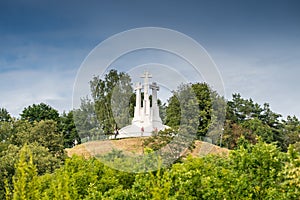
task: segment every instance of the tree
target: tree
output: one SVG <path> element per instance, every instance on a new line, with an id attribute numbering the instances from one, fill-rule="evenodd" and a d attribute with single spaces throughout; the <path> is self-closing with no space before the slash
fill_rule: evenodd
<path id="1" fill-rule="evenodd" d="M 287 119 L 285 120 L 283 120 L 283 135 L 285 146 L 287 147 L 291 144 L 296 144 L 294 143 L 300 142 L 300 123 L 296 116 L 290 117 L 292 116 L 287 116 Z"/>
<path id="2" fill-rule="evenodd" d="M 137 175 L 133 186 L 132 187 L 132 195 L 131 199 L 135 197 L 137 199 L 153 199 L 157 200 L 164 199 L 168 199 L 172 183 L 172 182 L 168 173 L 168 171 L 163 171 L 163 170 L 159 168 L 155 173 L 149 173 Z"/>
<path id="3" fill-rule="evenodd" d="M 33 163 L 32 153 L 31 152 L 26 145 L 20 150 L 20 157 L 19 161 L 16 166 L 16 172 L 13 178 L 13 184 L 14 188 L 13 193 L 13 200 L 32 199 L 39 199 L 37 190 L 38 186 L 36 182 L 37 176 L 37 171 L 36 167 Z"/>
<path id="4" fill-rule="evenodd" d="M 248 144 L 242 145 L 236 150 L 231 151 L 229 157 L 222 157 L 214 155 L 211 155 L 200 158 L 188 158 L 185 162 L 176 164 L 171 167 L 170 171 L 172 183 L 170 193 L 174 199 L 285 199 L 281 197 L 283 192 L 282 185 L 284 177 L 281 173 L 283 171 L 286 159 L 286 155 L 278 150 L 275 145 L 269 144 L 259 141 L 256 145 Z"/>
<path id="5" fill-rule="evenodd" d="M 58 111 L 46 104 L 42 103 L 38 104 L 34 104 L 31 106 L 26 107 L 28 108 L 24 108 L 24 109 L 20 115 L 22 120 L 27 120 L 32 123 L 35 121 L 48 120 L 53 120 L 57 122 L 58 122 L 59 118 L 59 114 Z"/>
<path id="6" fill-rule="evenodd" d="M 0 108 L 0 152 L 6 149 L 7 145 L 8 145 L 8 141 L 11 136 L 13 132 L 13 122 L 14 120 L 5 108 Z"/>
<path id="7" fill-rule="evenodd" d="M 107 74 L 106 74 L 103 80 L 98 77 L 94 77 L 90 83 L 91 91 L 94 102 L 95 107 L 95 111 L 97 118 L 102 130 L 106 133 L 112 133 L 117 123 L 118 128 L 129 124 L 129 110 L 130 97 L 134 94 L 130 83 L 131 81 L 130 77 L 126 74 L 122 72 L 118 73 L 117 70 L 112 70 Z M 114 109 L 111 109 L 113 105 Z"/>
<path id="8" fill-rule="evenodd" d="M 230 158 L 231 162 L 230 165 L 233 170 L 231 179 L 235 181 L 235 184 L 232 188 L 231 194 L 231 198 L 236 199 L 280 199 L 281 192 L 279 192 L 283 178 L 281 174 L 284 168 L 284 162 L 286 159 L 286 155 L 279 150 L 275 145 L 271 144 L 267 144 L 259 140 L 257 144 L 255 145 L 250 144 L 246 146 L 241 146 L 235 151 L 230 154 Z"/>
<path id="9" fill-rule="evenodd" d="M 31 154 L 33 164 L 36 166 L 36 170 L 38 175 L 42 175 L 46 173 L 53 173 L 55 169 L 59 168 L 63 162 L 61 160 L 50 153 L 48 149 L 44 147 L 39 145 L 35 142 L 23 146 L 26 146 L 27 151 L 26 159 L 29 160 Z M 4 195 L 1 191 L 4 191 L 4 181 L 7 180 L 7 184 L 11 189 L 12 185 L 12 178 L 15 174 L 16 166 L 20 159 L 20 156 L 23 150 L 21 152 L 22 146 L 20 147 L 11 144 L 0 156 L 0 200 L 4 198 Z"/>
<path id="10" fill-rule="evenodd" d="M 101 128 L 97 119 L 96 113 L 95 111 L 94 104 L 91 100 L 86 97 L 81 99 L 81 103 L 80 108 L 73 111 L 73 114 L 75 125 L 82 142 L 84 142 L 88 141 L 90 137 L 96 137 L 103 134 L 103 131 L 101 131 Z"/>
<path id="11" fill-rule="evenodd" d="M 14 132 L 14 126 L 13 126 L 15 122 L 14 121 L 13 119 L 12 121 L 6 122 L 8 121 L 4 121 L 0 122 L 0 154 L 1 152 L 1 151 L 5 150 L 5 149 L 9 143 L 9 141 Z"/>
<path id="12" fill-rule="evenodd" d="M 182 108 L 186 106 L 184 98 L 182 98 L 184 96 L 195 99 L 195 103 L 199 106 L 194 110 L 198 112 L 196 117 L 198 126 L 196 136 L 199 140 L 202 136 L 206 136 L 209 131 L 212 137 L 212 134 L 217 134 L 219 137 L 220 131 L 220 126 L 222 128 L 225 117 L 225 109 L 226 105 L 224 99 L 219 96 L 216 92 L 210 89 L 206 83 L 195 83 L 187 86 L 191 88 L 190 94 L 185 94 L 186 88 L 180 85 L 177 90 L 173 92 L 173 96 L 170 97 L 168 101 L 168 105 L 166 109 L 166 125 L 167 125 L 173 128 L 178 128 L 182 124 L 182 120 L 186 118 L 182 116 L 183 112 Z M 180 98 L 183 100 L 178 99 Z"/>
<path id="13" fill-rule="evenodd" d="M 33 135 L 31 134 L 31 130 L 33 126 L 33 123 L 31 123 L 26 120 L 18 120 L 14 122 L 13 127 L 13 133 L 9 139 L 11 141 L 9 141 L 10 143 L 18 146 L 22 146 L 26 144 L 28 144 L 37 140 L 37 137 L 40 135 Z"/>
<path id="14" fill-rule="evenodd" d="M 241 123 L 245 121 L 246 120 L 255 118 L 255 117 L 260 119 L 261 115 L 261 114 L 263 111 L 259 104 L 252 102 L 254 101 L 250 98 L 248 101 L 247 99 L 243 99 L 240 94 L 233 94 L 232 97 L 233 97 L 232 100 L 227 102 L 227 113 L 226 118 L 234 123 Z"/>
<path id="15" fill-rule="evenodd" d="M 176 117 L 174 121 L 180 119 L 180 124 L 175 131 L 176 131 L 176 136 L 166 147 L 161 149 L 160 153 L 166 161 L 171 159 L 176 160 L 181 157 L 185 150 L 193 145 L 193 141 L 197 138 L 198 134 L 199 120 L 199 108 L 196 96 L 190 84 L 183 84 L 178 87 L 178 90 L 173 92 L 175 102 L 179 103 L 180 111 L 180 115 Z M 171 116 L 169 112 L 170 110 L 174 110 L 179 111 L 175 108 L 167 109 L 167 122 L 169 116 Z M 175 132 L 172 133 L 175 135 Z"/>
<path id="16" fill-rule="evenodd" d="M 250 119 L 242 123 L 241 126 L 249 130 L 251 135 L 254 137 L 260 136 L 263 141 L 267 143 L 271 143 L 276 141 L 274 134 L 271 127 L 263 122 L 257 118 L 252 118 L 254 119 Z"/>
<path id="17" fill-rule="evenodd" d="M 242 137 L 251 143 L 254 144 L 256 143 L 256 135 L 252 134 L 252 131 L 248 128 L 245 126 L 240 125 L 242 124 L 233 123 L 229 120 L 226 120 L 224 127 L 223 136 L 223 146 L 224 146 L 229 149 L 234 149 L 238 147 L 238 142 L 241 137 Z"/>
<path id="18" fill-rule="evenodd" d="M 78 132 L 76 128 L 73 116 L 73 111 L 71 111 L 67 114 L 64 112 L 60 118 L 60 121 L 59 128 L 63 135 L 63 139 L 64 147 L 67 148 L 73 147 L 74 145 L 75 139 L 79 144 L 81 143 L 81 139 L 78 134 Z"/>
<path id="19" fill-rule="evenodd" d="M 272 111 L 269 104 L 268 103 L 264 103 L 263 107 L 262 112 L 259 116 L 259 119 L 272 128 L 276 129 L 280 129 L 281 127 L 281 126 L 280 122 L 279 117 L 283 116 L 280 114 L 278 114 Z"/>
<path id="20" fill-rule="evenodd" d="M 252 99 L 243 99 L 240 94 L 233 94 L 233 99 L 227 103 L 227 114 L 226 116 L 227 122 L 243 126 L 251 130 L 251 134 L 255 136 L 261 136 L 263 140 L 269 143 L 273 142 L 277 142 L 277 145 L 282 148 L 283 151 L 287 150 L 287 144 L 285 144 L 283 132 L 283 125 L 279 119 L 281 115 L 274 112 L 270 109 L 270 105 L 268 103 L 264 103 L 262 107 L 258 103 L 254 103 Z"/>
<path id="21" fill-rule="evenodd" d="M 4 108 L 0 108 L 0 122 L 9 122 L 13 119 L 12 118 L 8 111 Z"/>
<path id="22" fill-rule="evenodd" d="M 52 120 L 46 120 L 44 121 L 36 122 L 32 128 L 31 131 L 31 136 L 35 136 L 35 140 L 31 141 L 32 142 L 37 141 L 38 144 L 47 148 L 48 148 L 50 153 L 54 156 L 59 158 L 63 160 L 65 157 L 65 155 L 63 143 L 63 135 L 59 132 L 58 127 L 56 122 Z"/>
<path id="23" fill-rule="evenodd" d="M 287 161 L 283 171 L 282 174 L 285 178 L 282 185 L 283 189 L 283 197 L 286 199 L 299 199 L 300 193 L 300 178 L 299 180 L 300 174 L 300 154 L 296 152 L 293 145 L 290 145 L 287 153 L 288 157 L 288 163 Z"/>
<path id="24" fill-rule="evenodd" d="M 9 145 L 5 151 L 1 152 L 0 161 L 0 199 L 4 199 L 5 197 L 5 184 L 8 190 L 9 188 L 10 190 L 12 183 L 12 176 L 14 175 L 15 171 L 15 164 L 17 163 L 18 159 L 17 153 L 19 149 L 17 146 L 13 145 Z M 6 185 L 5 183 L 6 180 Z"/>
<path id="25" fill-rule="evenodd" d="M 166 109 L 166 125 L 171 126 L 169 127 L 175 128 L 175 129 L 179 127 L 180 123 L 180 119 L 181 113 L 180 103 L 178 99 L 174 94 L 168 101 L 168 105 Z"/>
<path id="26" fill-rule="evenodd" d="M 212 116 L 212 97 L 211 93 L 209 86 L 205 83 L 194 83 L 196 84 L 192 84 L 192 88 L 197 98 L 198 103 L 199 107 L 199 121 L 198 134 L 198 138 L 201 136 L 205 136 L 209 128 L 211 122 Z"/>
<path id="27" fill-rule="evenodd" d="M 163 125 L 164 124 L 166 124 L 166 107 L 167 109 L 166 103 L 162 103 L 162 102 L 159 98 L 158 100 L 159 112 L 159 116 L 161 117 Z"/>
<path id="28" fill-rule="evenodd" d="M 57 157 L 63 160 L 65 156 L 64 148 L 63 143 L 63 136 L 59 131 L 58 126 L 56 122 L 52 120 L 48 120 L 36 121 L 32 124 L 25 120 L 18 120 L 14 125 L 15 132 L 10 139 L 10 143 L 21 147 L 25 145 L 26 144 L 28 144 L 36 142 L 40 145 L 44 147 L 49 149 L 49 152 L 51 152 L 53 156 Z"/>
<path id="29" fill-rule="evenodd" d="M 120 73 L 118 81 L 115 85 L 113 89 L 112 94 L 110 98 L 110 106 L 112 110 L 113 118 L 115 122 L 117 127 L 120 128 L 124 127 L 130 124 L 132 117 L 131 119 L 130 107 L 132 96 L 136 96 L 133 94 L 133 90 L 131 86 L 131 80 L 129 76 L 125 74 Z"/>

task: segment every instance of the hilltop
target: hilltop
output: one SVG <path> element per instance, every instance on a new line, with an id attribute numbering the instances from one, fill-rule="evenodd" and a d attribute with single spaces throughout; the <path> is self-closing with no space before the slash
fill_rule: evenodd
<path id="1" fill-rule="evenodd" d="M 127 154 L 136 154 L 140 155 L 143 154 L 143 140 L 146 138 L 128 138 L 124 139 L 112 140 L 93 141 L 81 144 L 76 146 L 72 148 L 67 148 L 66 150 L 69 157 L 73 155 L 80 155 L 86 158 L 90 157 L 97 154 L 103 155 L 110 152 L 114 149 L 120 150 Z M 228 155 L 229 150 L 225 148 L 221 148 L 218 146 L 205 142 L 196 140 L 195 143 L 195 148 L 191 151 L 185 152 L 186 155 L 191 155 L 194 157 L 200 157 L 209 154 Z"/>

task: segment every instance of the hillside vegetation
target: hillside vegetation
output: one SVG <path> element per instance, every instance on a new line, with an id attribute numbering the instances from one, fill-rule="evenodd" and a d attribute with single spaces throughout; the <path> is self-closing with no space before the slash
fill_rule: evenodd
<path id="1" fill-rule="evenodd" d="M 72 148 L 67 148 L 66 150 L 69 157 L 76 155 L 82 156 L 86 158 L 90 158 L 92 156 L 99 155 L 104 155 L 110 152 L 114 149 L 119 150 L 125 153 L 136 154 L 140 155 L 143 154 L 143 150 L 144 148 L 143 144 L 144 138 L 126 138 L 124 139 L 113 140 L 97 141 L 93 141 L 78 145 Z M 208 154 L 228 155 L 229 150 L 225 148 L 221 148 L 215 145 L 205 142 L 196 140 L 194 146 L 193 150 L 187 150 L 185 157 L 186 156 L 191 155 L 194 157 L 204 156 Z"/>

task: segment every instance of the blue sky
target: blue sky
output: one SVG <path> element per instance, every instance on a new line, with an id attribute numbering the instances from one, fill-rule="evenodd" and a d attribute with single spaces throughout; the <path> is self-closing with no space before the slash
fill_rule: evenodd
<path id="1" fill-rule="evenodd" d="M 218 67 L 224 82 L 226 98 L 230 99 L 232 93 L 239 93 L 246 98 L 251 98 L 260 104 L 268 102 L 273 110 L 284 115 L 295 115 L 300 117 L 300 94 L 298 86 L 300 82 L 300 2 L 287 0 L 251 1 L 151 1 L 81 1 L 77 0 L 61 1 L 48 1 L 32 0 L 8 1 L 2 0 L 0 6 L 0 107 L 6 107 L 15 117 L 27 106 L 33 103 L 45 102 L 62 112 L 72 109 L 72 91 L 77 71 L 84 59 L 92 49 L 102 41 L 115 34 L 129 29 L 149 26 L 170 28 L 181 32 L 193 38 L 207 50 Z"/>

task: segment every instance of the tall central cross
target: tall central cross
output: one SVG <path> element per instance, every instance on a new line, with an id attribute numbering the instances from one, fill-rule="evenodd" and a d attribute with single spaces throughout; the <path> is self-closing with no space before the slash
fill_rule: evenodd
<path id="1" fill-rule="evenodd" d="M 141 78 L 144 78 L 144 93 L 145 99 L 148 99 L 149 97 L 149 78 L 152 78 L 152 75 L 147 71 L 145 71 L 143 75 L 142 74 Z"/>
<path id="2" fill-rule="evenodd" d="M 145 115 L 145 116 L 149 117 L 150 115 L 150 107 L 149 90 L 149 78 L 152 78 L 152 75 L 147 71 L 145 71 L 143 75 L 142 74 L 141 78 L 144 78 L 144 102 L 143 106 L 145 110 L 144 109 Z"/>

